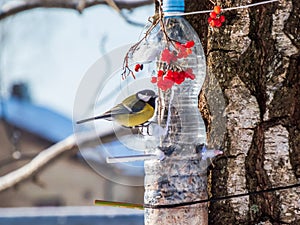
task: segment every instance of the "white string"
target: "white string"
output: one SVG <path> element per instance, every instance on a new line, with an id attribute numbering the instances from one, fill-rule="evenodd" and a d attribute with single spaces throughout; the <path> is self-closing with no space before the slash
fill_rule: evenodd
<path id="1" fill-rule="evenodd" d="M 227 8 L 222 9 L 222 11 L 228 11 L 232 10 L 248 8 L 260 5 L 267 4 L 274 2 L 280 1 L 278 0 L 269 0 L 267 1 L 266 1 L 250 4 L 242 6 L 233 7 Z M 164 12 L 164 16 L 182 16 L 187 15 L 202 14 L 209 13 L 213 11 L 214 10 L 203 10 L 203 11 L 185 12 L 181 13 L 175 12 Z"/>
<path id="2" fill-rule="evenodd" d="M 122 156 L 108 157 L 106 158 L 106 162 L 110 164 L 117 163 L 126 163 L 138 161 L 143 161 L 153 159 L 159 159 L 159 156 L 155 154 L 145 154 L 141 155 L 137 155 L 127 156 Z"/>
<path id="3" fill-rule="evenodd" d="M 153 153 L 155 154 L 144 154 L 140 155 L 122 156 L 108 157 L 106 158 L 106 162 L 110 164 L 117 163 L 125 163 L 139 161 L 144 161 L 153 159 L 156 160 L 160 160 L 160 161 L 164 160 L 166 156 L 165 156 L 164 152 L 159 149 L 158 149 Z"/>

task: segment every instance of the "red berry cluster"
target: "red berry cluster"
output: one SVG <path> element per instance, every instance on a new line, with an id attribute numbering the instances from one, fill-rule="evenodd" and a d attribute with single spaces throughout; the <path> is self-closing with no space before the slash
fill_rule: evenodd
<path id="1" fill-rule="evenodd" d="M 181 84 L 187 78 L 193 80 L 195 79 L 195 75 L 193 73 L 193 69 L 189 68 L 185 70 L 178 66 L 177 60 L 187 58 L 192 52 L 192 48 L 195 44 L 193 40 L 192 40 L 185 43 L 173 42 L 174 50 L 169 50 L 169 48 L 164 49 L 161 53 L 160 60 L 165 64 L 167 64 L 163 67 L 168 69 L 164 70 L 159 70 L 156 76 L 151 78 L 151 83 L 157 83 L 158 88 L 165 91 L 171 88 L 175 84 Z M 137 72 L 143 70 L 143 64 L 136 64 L 134 67 L 134 71 Z"/>
<path id="2" fill-rule="evenodd" d="M 223 15 L 219 15 L 221 14 L 221 10 L 222 10 L 220 6 L 215 6 L 213 11 L 210 13 L 210 17 L 208 18 L 208 22 L 211 27 L 218 27 L 218 28 L 222 26 L 222 25 L 225 21 L 225 16 Z"/>
<path id="3" fill-rule="evenodd" d="M 182 71 L 175 71 L 170 69 L 165 72 L 163 70 L 159 70 L 157 76 L 158 77 L 152 77 L 151 82 L 153 83 L 157 83 L 157 85 L 161 90 L 165 91 L 169 89 L 175 84 L 180 84 L 187 78 L 188 78 L 194 81 L 195 77 L 191 68 L 186 69 L 188 70 Z"/>
<path id="4" fill-rule="evenodd" d="M 164 49 L 161 54 L 161 61 L 167 63 L 167 68 L 169 68 L 165 71 L 161 70 L 158 71 L 157 76 L 158 77 L 152 77 L 151 82 L 153 83 L 157 83 L 158 88 L 159 88 L 164 91 L 168 90 L 169 89 L 175 84 L 181 84 L 187 78 L 193 80 L 195 79 L 195 75 L 193 74 L 193 70 L 190 68 L 183 70 L 179 68 L 174 65 L 178 59 L 182 59 L 187 57 L 192 53 L 192 49 L 191 48 L 195 45 L 194 41 L 191 40 L 183 44 L 176 41 L 174 45 L 176 49 L 177 50 L 171 51 L 168 49 Z"/>

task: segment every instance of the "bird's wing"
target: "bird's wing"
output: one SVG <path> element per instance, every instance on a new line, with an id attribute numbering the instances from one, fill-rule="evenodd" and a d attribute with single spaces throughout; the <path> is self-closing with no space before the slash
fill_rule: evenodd
<path id="1" fill-rule="evenodd" d="M 126 101 L 124 104 L 124 102 L 117 105 L 110 110 L 104 113 L 102 116 L 105 117 L 117 115 L 124 114 L 133 114 L 141 111 L 144 107 L 146 103 L 140 100 L 139 100 L 135 102 L 130 104 L 131 105 L 126 105 Z M 108 119 L 107 117 L 106 119 Z"/>
<path id="2" fill-rule="evenodd" d="M 111 109 L 103 114 L 101 117 L 106 119 L 109 120 L 111 119 L 111 115 L 113 118 L 113 116 L 123 114 L 132 114 L 141 111 L 144 107 L 146 103 L 144 101 L 137 99 L 135 95 L 131 95 L 122 101 L 123 102 L 115 106 Z"/>
<path id="3" fill-rule="evenodd" d="M 134 113 L 138 112 L 143 109 L 146 103 L 144 101 L 137 99 L 135 95 L 131 95 L 133 96 L 130 96 L 124 100 L 122 100 L 124 101 L 120 104 L 131 112 L 129 113 Z"/>
<path id="4" fill-rule="evenodd" d="M 126 108 L 130 110 L 132 109 L 135 104 L 139 101 L 141 100 L 137 99 L 136 95 L 132 95 L 123 100 L 121 104 Z"/>
<path id="5" fill-rule="evenodd" d="M 126 107 L 121 103 L 117 105 L 110 110 L 104 113 L 103 116 L 105 117 L 117 115 L 124 114 L 129 114 L 133 111 L 129 109 L 131 108 L 128 108 Z M 107 117 L 106 119 L 108 119 Z"/>

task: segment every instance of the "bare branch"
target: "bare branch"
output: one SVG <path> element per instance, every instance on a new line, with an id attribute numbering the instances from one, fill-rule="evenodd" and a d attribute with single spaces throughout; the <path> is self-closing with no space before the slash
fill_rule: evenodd
<path id="1" fill-rule="evenodd" d="M 105 0 L 108 5 L 110 6 L 119 13 L 121 12 L 120 8 L 117 6 L 114 0 Z"/>
<path id="2" fill-rule="evenodd" d="M 43 169 L 44 167 L 55 159 L 59 158 L 63 153 L 74 150 L 77 150 L 77 143 L 82 147 L 93 147 L 99 145 L 99 137 L 93 133 L 85 133 L 78 135 L 71 135 L 67 138 L 62 141 L 57 143 L 46 149 L 42 151 L 27 164 L 18 169 L 7 174 L 1 177 L 0 178 L 0 192 L 5 190 L 35 175 Z"/>
<path id="3" fill-rule="evenodd" d="M 6 3 L 0 7 L 0 20 L 20 12 L 31 9 L 43 7 L 41 8 L 60 8 L 73 9 L 82 12 L 86 8 L 97 5 L 104 4 L 108 4 L 108 0 L 19 0 L 15 1 L 10 1 Z M 152 0 L 115 0 L 114 2 L 116 7 L 119 9 L 131 9 L 142 6 L 151 4 L 155 1 Z"/>

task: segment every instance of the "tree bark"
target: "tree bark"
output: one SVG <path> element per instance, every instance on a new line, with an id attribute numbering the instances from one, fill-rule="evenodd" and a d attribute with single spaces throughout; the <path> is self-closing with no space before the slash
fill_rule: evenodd
<path id="1" fill-rule="evenodd" d="M 300 67 L 299 50 L 300 46 L 299 21 L 300 2 L 296 0 L 280 0 L 279 2 L 243 9 L 225 12 L 226 21 L 221 28 L 209 28 L 207 39 L 201 38 L 207 48 L 207 56 L 208 76 L 200 96 L 200 107 L 207 126 L 207 134 L 210 143 L 224 146 L 225 156 L 217 160 L 211 174 L 211 197 L 216 197 L 263 190 L 273 187 L 283 186 L 300 182 L 300 112 L 299 108 L 300 102 Z M 209 224 L 300 224 L 300 188 L 286 190 L 271 192 L 226 200 L 210 203 Z M 187 10 L 191 11 L 209 5 L 213 7 L 208 1 L 198 1 L 186 0 Z M 205 36 L 208 26 L 195 22 L 195 16 L 188 18 L 198 32 L 200 36 Z M 217 1 L 223 8 L 250 4 L 245 0 L 235 1 Z"/>

